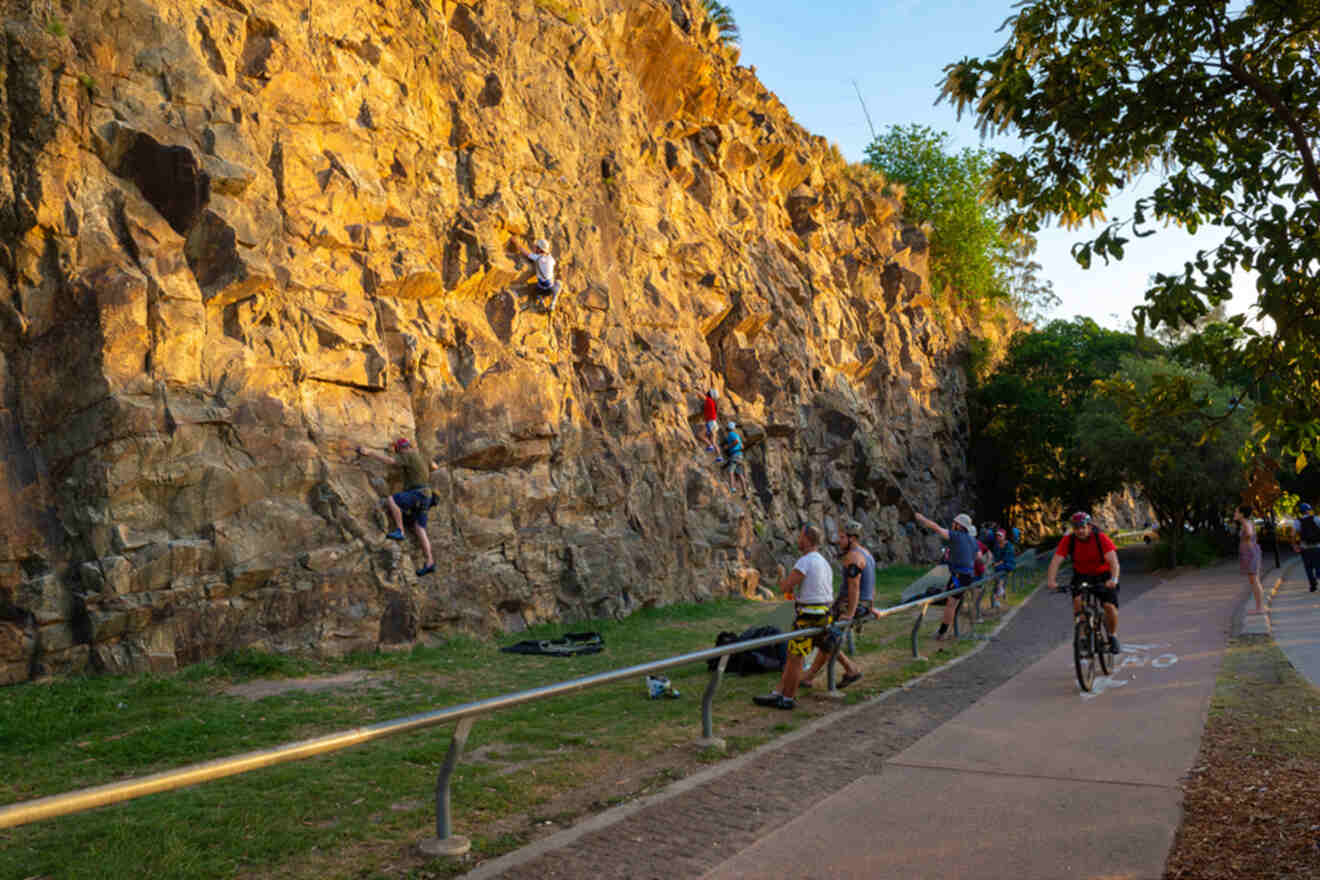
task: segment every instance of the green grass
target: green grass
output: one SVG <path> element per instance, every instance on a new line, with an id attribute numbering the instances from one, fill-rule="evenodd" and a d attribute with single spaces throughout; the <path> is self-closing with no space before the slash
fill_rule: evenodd
<path id="1" fill-rule="evenodd" d="M 772 677 L 725 678 L 715 704 L 715 729 L 729 744 L 724 754 L 693 748 L 700 731 L 700 697 L 709 677 L 703 663 L 666 671 L 681 699 L 649 701 L 640 678 L 521 706 L 477 719 L 452 785 L 456 832 L 475 838 L 473 858 L 427 861 L 412 846 L 434 827 L 434 777 L 448 750 L 449 727 L 392 737 L 354 749 L 0 833 L 0 877 L 99 878 L 117 876 L 156 878 L 219 876 L 311 878 L 372 876 L 399 864 L 445 876 L 527 842 L 537 816 L 554 815 L 558 824 L 660 788 L 700 766 L 748 751 L 837 707 L 830 701 L 805 699 L 791 718 L 752 707 L 750 697 L 773 686 Z M 601 654 L 567 658 L 501 654 L 496 643 L 463 636 L 403 653 L 372 653 L 325 661 L 244 651 L 167 676 L 79 678 L 0 689 L 0 802 L 12 803 L 426 711 L 709 647 L 720 630 L 738 631 L 765 621 L 777 606 L 736 598 L 643 610 L 625 619 L 538 627 L 500 643 L 590 629 L 602 632 L 607 648 Z M 858 641 L 866 677 L 847 693 L 850 704 L 932 668 L 929 661 L 911 661 L 908 642 L 911 614 L 869 624 Z M 254 701 L 224 693 L 231 683 L 367 670 L 366 682 L 317 692 L 292 691 Z M 893 604 L 902 588 L 925 569 L 896 566 L 877 577 L 877 606 Z M 938 663 L 971 649 L 972 643 L 956 643 L 936 658 Z"/>

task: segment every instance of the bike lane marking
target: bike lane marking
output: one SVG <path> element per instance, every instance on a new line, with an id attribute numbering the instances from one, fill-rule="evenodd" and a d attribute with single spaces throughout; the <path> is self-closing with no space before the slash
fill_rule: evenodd
<path id="1" fill-rule="evenodd" d="M 1119 662 L 1111 676 L 1097 676 L 1090 692 L 1078 692 L 1083 701 L 1089 702 L 1099 697 L 1108 691 L 1124 686 L 1135 679 L 1135 674 L 1130 678 L 1118 678 L 1117 674 L 1128 668 L 1143 668 L 1148 665 L 1154 669 L 1166 669 L 1177 663 L 1179 658 L 1176 654 L 1163 650 L 1172 646 L 1166 643 L 1124 645 Z"/>

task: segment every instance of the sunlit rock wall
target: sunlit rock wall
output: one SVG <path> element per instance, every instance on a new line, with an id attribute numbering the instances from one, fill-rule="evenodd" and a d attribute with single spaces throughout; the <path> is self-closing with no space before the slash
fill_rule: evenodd
<path id="1" fill-rule="evenodd" d="M 824 141 L 805 133 L 686 0 L 273 2 L 238 0 L 20 0 L 5 5 L 0 73 L 0 682 L 85 669 L 168 669 L 240 646 L 337 652 L 410 643 L 457 629 L 487 632 L 741 590 L 776 558 L 801 520 L 857 516 L 882 560 L 909 556 L 908 503 L 951 515 L 966 483 L 962 318 L 934 308 L 926 283 L 924 235 L 899 219 L 900 204 L 860 185 Z M 440 571 L 418 580 L 416 547 L 387 541 L 376 503 L 386 471 L 354 460 L 355 444 L 382 445 L 406 435 L 439 460 L 430 530 Z M 698 439 L 701 389 L 719 388 L 722 415 L 746 426 L 753 498 L 731 496 Z M 552 314 L 531 296 L 517 242 L 542 236 L 553 244 L 565 290 Z"/>

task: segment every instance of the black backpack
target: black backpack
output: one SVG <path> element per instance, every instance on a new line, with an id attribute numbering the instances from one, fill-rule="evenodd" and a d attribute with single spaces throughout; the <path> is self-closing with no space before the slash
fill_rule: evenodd
<path id="1" fill-rule="evenodd" d="M 726 674 L 743 676 L 782 669 L 787 659 L 787 648 L 785 642 L 731 654 L 726 667 Z M 781 630 L 769 624 L 750 628 L 739 634 L 725 631 L 718 634 L 715 643 L 717 647 L 731 643 L 780 634 Z M 713 658 L 707 661 L 709 670 L 714 670 L 719 661 Z"/>
<path id="2" fill-rule="evenodd" d="M 1096 545 L 1097 552 L 1103 562 L 1104 555 L 1100 538 L 1102 533 L 1099 529 L 1092 527 L 1093 540 Z M 1076 543 L 1077 540 L 1075 534 L 1070 534 L 1067 557 L 1071 561 L 1073 560 Z"/>
<path id="3" fill-rule="evenodd" d="M 1300 534 L 1301 542 L 1307 544 L 1320 544 L 1320 523 L 1317 523 L 1316 516 L 1313 514 L 1300 519 Z"/>

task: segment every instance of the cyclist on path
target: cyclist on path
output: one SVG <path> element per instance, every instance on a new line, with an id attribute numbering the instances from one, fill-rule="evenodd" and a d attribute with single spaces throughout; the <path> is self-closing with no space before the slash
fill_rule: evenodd
<path id="1" fill-rule="evenodd" d="M 1071 557 L 1074 572 L 1072 583 L 1074 587 L 1083 582 L 1092 584 L 1102 605 L 1110 638 L 1110 652 L 1117 656 L 1120 652 L 1118 637 L 1118 596 L 1120 571 L 1116 549 L 1110 538 L 1093 525 L 1089 513 L 1077 512 L 1071 518 L 1072 532 L 1061 539 L 1049 563 L 1046 580 L 1050 591 L 1058 591 L 1057 574 L 1062 562 Z M 1076 594 L 1073 598 L 1074 615 L 1082 613 L 1082 597 Z M 1105 578 L 1103 587 L 1097 585 L 1100 578 Z"/>

